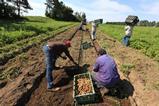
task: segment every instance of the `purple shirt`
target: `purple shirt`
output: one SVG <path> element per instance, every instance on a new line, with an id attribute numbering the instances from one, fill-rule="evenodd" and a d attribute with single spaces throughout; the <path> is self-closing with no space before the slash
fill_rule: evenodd
<path id="1" fill-rule="evenodd" d="M 104 54 L 106 55 L 99 56 L 96 60 L 96 62 L 94 66 L 94 70 L 96 70 L 95 79 L 103 85 L 106 86 L 112 86 L 116 84 L 116 83 L 120 78 L 120 77 L 117 70 L 116 64 L 112 57 L 108 56 L 110 55 Z"/>

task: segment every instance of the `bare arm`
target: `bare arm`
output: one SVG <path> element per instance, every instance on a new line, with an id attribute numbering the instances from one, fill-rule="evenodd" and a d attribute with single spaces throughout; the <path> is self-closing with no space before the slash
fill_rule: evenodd
<path id="1" fill-rule="evenodd" d="M 66 51 L 65 52 L 66 56 L 76 65 L 78 65 L 74 60 L 70 54 L 68 50 Z"/>

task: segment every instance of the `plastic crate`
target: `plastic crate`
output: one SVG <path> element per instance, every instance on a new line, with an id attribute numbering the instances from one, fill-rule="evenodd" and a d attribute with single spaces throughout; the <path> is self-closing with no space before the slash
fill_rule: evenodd
<path id="1" fill-rule="evenodd" d="M 80 74 L 74 76 L 74 80 L 73 91 L 73 97 L 76 103 L 79 104 L 87 104 L 94 103 L 96 100 L 96 96 L 93 84 L 91 76 L 89 72 L 88 73 Z M 83 78 L 81 77 L 88 78 L 89 78 L 91 82 L 92 91 L 90 93 L 82 94 L 84 95 L 79 95 L 79 93 L 77 85 L 77 81 L 79 78 Z"/>
<path id="2" fill-rule="evenodd" d="M 82 44 L 82 48 L 85 50 L 91 47 L 92 47 L 91 42 L 87 43 L 89 42 L 85 42 L 83 43 Z"/>
<path id="3" fill-rule="evenodd" d="M 139 22 L 139 18 L 136 16 L 129 15 L 126 19 L 125 22 L 127 25 L 135 25 Z"/>
<path id="4" fill-rule="evenodd" d="M 98 19 L 93 21 L 97 24 L 102 24 L 103 23 L 103 19 Z"/>

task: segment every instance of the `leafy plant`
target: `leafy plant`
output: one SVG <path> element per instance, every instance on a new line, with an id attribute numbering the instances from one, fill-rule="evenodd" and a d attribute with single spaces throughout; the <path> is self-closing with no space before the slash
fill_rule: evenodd
<path id="1" fill-rule="evenodd" d="M 159 28 L 157 27 L 143 27 L 135 26 L 133 32 L 132 36 L 130 40 L 130 47 L 132 47 L 141 51 L 146 55 L 150 57 L 155 59 L 155 60 L 159 61 L 159 54 L 158 56 L 159 50 Z M 110 36 L 116 39 L 121 42 L 123 37 L 124 37 L 125 33 L 124 32 L 124 25 L 116 25 L 104 24 L 98 27 L 100 28 L 100 29 L 109 36 Z"/>
<path id="2" fill-rule="evenodd" d="M 121 69 L 121 70 L 125 75 L 129 75 L 130 71 L 130 69 L 135 68 L 135 65 L 131 64 L 122 64 Z"/>
<path id="3" fill-rule="evenodd" d="M 65 27 L 65 26 L 73 24 L 73 22 L 56 21 L 50 18 L 44 17 L 40 17 L 36 16 L 32 17 L 31 16 L 29 17 L 25 17 L 25 20 L 18 21 L 8 20 L 0 21 L 0 47 L 4 47 L 5 45 L 12 44 L 16 42 L 24 39 L 33 37 L 34 36 L 38 36 L 38 35 L 43 33 L 47 33 L 51 31 L 57 30 L 59 28 Z"/>

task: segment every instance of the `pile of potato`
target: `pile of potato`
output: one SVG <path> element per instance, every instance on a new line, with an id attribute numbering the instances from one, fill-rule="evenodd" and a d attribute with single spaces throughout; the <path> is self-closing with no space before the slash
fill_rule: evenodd
<path id="1" fill-rule="evenodd" d="M 79 93 L 78 95 L 83 95 L 89 93 L 91 93 L 92 89 L 91 82 L 91 80 L 87 78 L 80 78 L 77 80 L 77 84 Z"/>

